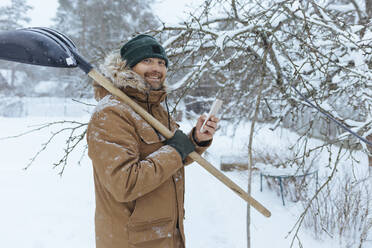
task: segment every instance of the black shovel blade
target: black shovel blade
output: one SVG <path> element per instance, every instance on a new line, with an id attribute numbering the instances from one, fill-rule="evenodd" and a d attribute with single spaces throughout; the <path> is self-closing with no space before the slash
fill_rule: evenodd
<path id="1" fill-rule="evenodd" d="M 32 28 L 32 30 L 43 32 L 47 32 L 50 35 L 64 43 L 69 49 L 69 50 L 73 50 L 77 51 L 77 48 L 73 41 L 67 36 L 64 34 L 54 29 L 43 27 L 34 27 L 36 28 Z"/>
<path id="2" fill-rule="evenodd" d="M 31 28 L 27 29 L 21 29 L 10 31 L 0 31 L 0 59 L 23 63 L 37 65 L 55 67 L 62 67 L 66 68 L 77 67 L 77 63 L 68 46 L 60 40 L 47 33 L 49 32 L 43 32 L 35 28 Z"/>

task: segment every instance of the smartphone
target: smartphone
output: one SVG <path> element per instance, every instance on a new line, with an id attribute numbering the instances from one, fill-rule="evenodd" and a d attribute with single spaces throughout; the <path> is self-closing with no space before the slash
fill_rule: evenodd
<path id="1" fill-rule="evenodd" d="M 207 117 L 201 127 L 200 132 L 204 133 L 205 132 L 204 127 L 206 123 L 212 115 L 216 115 L 221 107 L 223 102 L 222 100 L 216 99 L 213 103 L 211 108 L 207 116 Z"/>

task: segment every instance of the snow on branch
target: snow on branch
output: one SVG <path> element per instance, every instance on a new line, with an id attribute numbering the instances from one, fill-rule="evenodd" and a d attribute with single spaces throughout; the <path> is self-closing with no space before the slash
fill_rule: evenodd
<path id="1" fill-rule="evenodd" d="M 363 123 L 371 106 L 371 93 L 368 89 L 372 80 L 372 38 L 371 23 L 354 21 L 358 14 L 354 3 L 346 5 L 342 2 L 327 0 L 321 2 L 313 1 L 306 3 L 302 1 L 277 1 L 253 2 L 209 0 L 208 3 L 203 4 L 197 14 L 192 14 L 189 19 L 182 24 L 171 26 L 164 26 L 154 32 L 165 34 L 169 37 L 164 43 L 177 71 L 177 82 L 172 83 L 174 90 L 188 88 L 190 93 L 193 87 L 207 87 L 211 89 L 211 85 L 206 86 L 204 82 L 214 82 L 215 89 L 209 93 L 223 92 L 226 97 L 233 97 L 229 102 L 238 110 L 230 115 L 250 117 L 253 111 L 248 108 L 254 105 L 252 98 L 256 92 L 262 68 L 266 69 L 265 80 L 264 102 L 267 108 L 262 108 L 262 117 L 274 122 L 301 109 L 309 107 L 290 87 L 295 86 L 300 92 L 310 98 L 315 105 L 347 125 L 354 121 Z M 263 66 L 263 53 L 268 48 L 268 58 Z M 344 108 L 345 103 L 360 114 L 353 114 L 351 110 Z M 283 104 L 287 107 L 285 113 L 281 112 Z"/>

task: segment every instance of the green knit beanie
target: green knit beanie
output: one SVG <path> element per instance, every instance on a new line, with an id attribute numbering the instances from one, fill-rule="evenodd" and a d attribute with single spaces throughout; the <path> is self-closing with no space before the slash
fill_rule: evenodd
<path id="1" fill-rule="evenodd" d="M 159 58 L 165 60 L 166 67 L 168 67 L 168 59 L 165 52 L 164 48 L 156 41 L 154 37 L 147 35 L 141 34 L 130 40 L 125 44 L 121 47 L 120 52 L 122 59 L 126 61 L 128 66 L 131 68 L 141 61 L 146 58 Z"/>

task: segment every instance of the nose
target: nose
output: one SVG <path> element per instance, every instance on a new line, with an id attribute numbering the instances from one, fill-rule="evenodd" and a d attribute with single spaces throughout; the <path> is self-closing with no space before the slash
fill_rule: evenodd
<path id="1" fill-rule="evenodd" d="M 153 62 L 152 64 L 151 62 L 151 67 L 152 71 L 160 72 L 162 70 L 161 65 L 157 62 Z"/>

